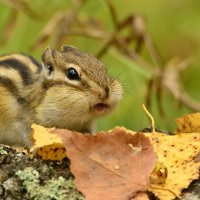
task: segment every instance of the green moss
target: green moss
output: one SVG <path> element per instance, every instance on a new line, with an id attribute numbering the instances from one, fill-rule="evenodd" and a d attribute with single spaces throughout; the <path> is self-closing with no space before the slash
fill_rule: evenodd
<path id="1" fill-rule="evenodd" d="M 82 195 L 75 189 L 75 186 L 73 180 L 66 180 L 62 177 L 56 178 L 58 179 L 53 179 L 45 182 L 44 186 L 40 184 L 39 175 L 38 171 L 37 171 L 31 167 L 27 167 L 29 168 L 25 168 L 22 172 L 21 170 L 16 173 L 16 174 L 23 183 L 24 186 L 27 191 L 27 192 L 31 199 L 38 200 L 49 200 L 53 199 L 58 200 L 82 200 L 84 199 Z"/>

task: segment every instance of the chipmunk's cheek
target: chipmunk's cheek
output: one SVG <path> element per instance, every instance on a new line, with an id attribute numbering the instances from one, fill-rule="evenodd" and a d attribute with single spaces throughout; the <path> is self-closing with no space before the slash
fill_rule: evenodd
<path id="1" fill-rule="evenodd" d="M 111 94 L 109 99 L 109 103 L 113 108 L 117 106 L 120 102 L 123 96 L 123 89 L 121 85 L 117 80 L 116 82 L 113 83 L 115 83 L 111 89 Z"/>

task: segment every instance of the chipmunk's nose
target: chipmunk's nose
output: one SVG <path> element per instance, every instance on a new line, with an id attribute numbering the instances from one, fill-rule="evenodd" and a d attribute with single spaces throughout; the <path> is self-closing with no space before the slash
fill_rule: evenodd
<path id="1" fill-rule="evenodd" d="M 109 88 L 107 87 L 103 90 L 102 94 L 99 94 L 99 98 L 102 100 L 104 100 L 108 98 L 109 96 Z"/>
<path id="2" fill-rule="evenodd" d="M 105 90 L 105 97 L 108 98 L 109 94 L 109 87 L 106 87 Z"/>

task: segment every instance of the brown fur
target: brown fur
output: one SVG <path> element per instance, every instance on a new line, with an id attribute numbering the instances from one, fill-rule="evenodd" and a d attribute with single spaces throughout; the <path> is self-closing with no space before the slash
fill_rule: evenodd
<path id="1" fill-rule="evenodd" d="M 110 78 L 107 73 L 105 66 L 98 60 L 90 54 L 81 52 L 75 48 L 70 46 L 64 46 L 61 52 L 48 48 L 45 51 L 42 57 L 43 65 L 41 70 L 39 63 L 29 56 L 21 54 L 11 54 L 0 57 L 0 143 L 16 145 L 23 145 L 29 147 L 31 146 L 30 134 L 31 130 L 31 124 L 36 123 L 48 127 L 64 128 L 84 132 L 92 132 L 92 125 L 94 120 L 98 117 L 111 112 L 120 102 L 122 95 L 122 88 L 119 82 Z M 80 80 L 70 80 L 66 75 L 67 69 L 73 67 L 79 74 Z M 94 108 L 97 103 L 102 103 L 106 105 L 102 112 L 98 112 Z"/>

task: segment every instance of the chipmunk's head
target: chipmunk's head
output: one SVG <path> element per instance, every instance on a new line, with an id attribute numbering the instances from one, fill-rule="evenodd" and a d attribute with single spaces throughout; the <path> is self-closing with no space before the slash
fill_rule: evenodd
<path id="1" fill-rule="evenodd" d="M 42 57 L 42 59 L 45 70 L 46 85 L 47 89 L 54 91 L 55 98 L 60 102 L 57 103 L 63 104 L 61 109 L 66 109 L 66 113 L 64 114 L 74 117 L 78 120 L 81 118 L 85 118 L 86 120 L 90 120 L 96 117 L 109 113 L 118 105 L 122 97 L 122 87 L 120 83 L 116 80 L 111 78 L 108 74 L 105 66 L 98 60 L 90 54 L 81 52 L 74 47 L 70 46 L 64 46 L 60 52 L 54 49 L 47 48 Z"/>

